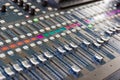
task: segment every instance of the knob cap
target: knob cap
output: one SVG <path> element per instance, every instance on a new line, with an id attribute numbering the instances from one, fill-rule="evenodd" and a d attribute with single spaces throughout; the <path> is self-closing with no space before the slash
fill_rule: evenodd
<path id="1" fill-rule="evenodd" d="M 25 11 L 29 11 L 30 6 L 27 4 L 25 4 L 24 9 Z"/>
<path id="2" fill-rule="evenodd" d="M 45 7 L 48 5 L 48 1 L 44 0 L 46 1 L 42 1 L 42 6 Z"/>
<path id="3" fill-rule="evenodd" d="M 1 12 L 6 12 L 6 6 L 4 4 L 1 8 Z"/>
<path id="4" fill-rule="evenodd" d="M 18 0 L 11 0 L 15 3 L 18 3 Z"/>
<path id="5" fill-rule="evenodd" d="M 18 2 L 18 6 L 23 7 L 24 2 L 22 1 L 24 0 L 21 0 Z"/>
<path id="6" fill-rule="evenodd" d="M 35 16 L 35 9 L 32 8 L 29 13 L 29 14 L 33 16 L 34 14 Z"/>

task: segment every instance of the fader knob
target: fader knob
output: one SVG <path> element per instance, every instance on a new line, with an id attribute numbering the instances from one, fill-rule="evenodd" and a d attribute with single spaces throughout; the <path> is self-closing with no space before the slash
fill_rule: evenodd
<path id="1" fill-rule="evenodd" d="M 1 12 L 6 12 L 6 6 L 4 4 L 1 8 Z"/>

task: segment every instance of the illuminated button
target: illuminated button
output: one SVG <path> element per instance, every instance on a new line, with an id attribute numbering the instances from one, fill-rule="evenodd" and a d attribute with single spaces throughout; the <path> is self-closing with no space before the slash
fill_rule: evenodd
<path id="1" fill-rule="evenodd" d="M 14 13 L 15 11 L 16 13 L 20 11 L 18 9 L 14 9 Z"/>
<path id="2" fill-rule="evenodd" d="M 18 16 L 22 16 L 23 14 L 24 13 L 20 12 L 19 11 Z"/>
<path id="3" fill-rule="evenodd" d="M 76 29 L 73 29 L 70 31 L 75 32 L 76 32 Z"/>
<path id="4" fill-rule="evenodd" d="M 57 27 L 61 27 L 61 24 L 57 24 Z"/>
<path id="5" fill-rule="evenodd" d="M 50 14 L 50 17 L 54 17 L 55 15 L 54 14 Z"/>
<path id="6" fill-rule="evenodd" d="M 45 17 L 46 19 L 50 18 L 47 14 Z"/>
<path id="7" fill-rule="evenodd" d="M 51 11 L 54 9 L 52 7 L 48 7 L 48 10 Z"/>
<path id="8" fill-rule="evenodd" d="M 15 26 L 18 27 L 21 25 L 18 23 L 16 23 Z"/>
<path id="9" fill-rule="evenodd" d="M 30 7 L 35 9 L 37 7 L 33 5 Z"/>
<path id="10" fill-rule="evenodd" d="M 48 30 L 52 30 L 48 27 L 46 27 L 45 30 L 50 31 Z"/>
<path id="11" fill-rule="evenodd" d="M 61 33 L 62 36 L 65 36 L 67 34 L 65 33 Z"/>
<path id="12" fill-rule="evenodd" d="M 60 12 L 60 14 L 64 14 L 64 12 Z"/>
<path id="13" fill-rule="evenodd" d="M 52 29 L 56 29 L 56 26 L 51 26 Z"/>
<path id="14" fill-rule="evenodd" d="M 88 26 L 89 29 L 92 29 L 93 27 L 90 23 Z"/>
<path id="15" fill-rule="evenodd" d="M 42 41 L 37 41 L 37 43 L 38 45 L 42 44 Z"/>
<path id="16" fill-rule="evenodd" d="M 6 30 L 6 27 L 1 27 L 1 30 Z"/>
<path id="17" fill-rule="evenodd" d="M 31 5 L 33 4 L 29 2 L 29 3 L 26 4 Z"/>
<path id="18" fill-rule="evenodd" d="M 4 45 L 4 43 L 2 42 L 0 42 L 0 46 Z"/>
<path id="19" fill-rule="evenodd" d="M 43 33 L 44 32 L 46 31 L 43 29 L 38 30 Z"/>
<path id="20" fill-rule="evenodd" d="M 26 21 L 29 23 L 30 23 L 34 22 L 31 20 Z"/>
<path id="21" fill-rule="evenodd" d="M 20 38 L 23 38 L 21 39 L 25 38 L 25 35 L 20 35 Z"/>
<path id="22" fill-rule="evenodd" d="M 70 11 L 74 11 L 74 9 L 70 9 Z"/>
<path id="23" fill-rule="evenodd" d="M 30 45 L 31 47 L 35 47 L 37 45 L 35 43 L 31 43 Z"/>
<path id="24" fill-rule="evenodd" d="M 17 47 L 16 44 L 12 43 L 14 44 L 10 44 L 9 46 L 12 50 L 13 49 Z"/>
<path id="25" fill-rule="evenodd" d="M 76 28 L 79 32 L 81 29 L 80 27 L 76 27 Z"/>
<path id="26" fill-rule="evenodd" d="M 41 17 L 38 19 L 43 20 L 44 20 L 44 17 Z"/>
<path id="27" fill-rule="evenodd" d="M 4 69 L 6 73 L 10 76 L 14 75 L 15 74 L 10 68 L 6 68 Z"/>
<path id="28" fill-rule="evenodd" d="M 67 25 L 64 21 L 62 24 L 63 25 L 65 25 L 63 26 Z"/>
<path id="29" fill-rule="evenodd" d="M 37 38 L 42 39 L 45 37 L 41 34 L 37 36 Z"/>
<path id="30" fill-rule="evenodd" d="M 13 67 L 16 71 L 18 71 L 19 72 L 24 70 L 17 64 L 14 64 Z"/>
<path id="31" fill-rule="evenodd" d="M 38 12 L 41 10 L 38 8 L 36 8 L 35 11 Z"/>
<path id="32" fill-rule="evenodd" d="M 27 36 L 32 36 L 32 34 L 31 33 L 27 33 Z"/>
<path id="33" fill-rule="evenodd" d="M 26 25 L 26 22 L 21 22 L 22 25 Z"/>
<path id="34" fill-rule="evenodd" d="M 5 51 L 9 49 L 7 46 L 5 46 L 0 49 L 3 51 Z"/>
<path id="35" fill-rule="evenodd" d="M 69 30 L 67 30 L 66 33 L 69 34 L 72 32 Z"/>
<path id="36" fill-rule="evenodd" d="M 34 18 L 33 21 L 35 22 L 39 22 L 39 19 L 38 18 Z"/>
<path id="37" fill-rule="evenodd" d="M 12 10 L 16 7 L 13 6 L 8 7 Z"/>
<path id="38" fill-rule="evenodd" d="M 1 20 L 0 22 L 1 24 L 5 23 L 5 20 Z"/>
<path id="39" fill-rule="evenodd" d="M 82 29 L 86 29 L 86 26 L 81 26 Z"/>
<path id="40" fill-rule="evenodd" d="M 50 41 L 47 39 L 42 40 L 45 42 L 46 42 Z"/>
<path id="41" fill-rule="evenodd" d="M 23 49 L 28 50 L 30 48 L 27 46 L 23 46 Z"/>
<path id="42" fill-rule="evenodd" d="M 7 51 L 8 55 L 12 55 L 11 56 L 15 53 L 12 51 Z"/>
<path id="43" fill-rule="evenodd" d="M 52 40 L 56 39 L 53 37 L 48 38 L 51 40 Z"/>
<path id="44" fill-rule="evenodd" d="M 30 68 L 31 66 L 27 61 L 23 61 L 21 62 L 24 67 L 26 68 Z"/>
<path id="45" fill-rule="evenodd" d="M 67 13 L 71 13 L 71 11 L 67 11 Z"/>
<path id="46" fill-rule="evenodd" d="M 38 34 L 38 31 L 33 31 L 33 34 Z"/>
<path id="47" fill-rule="evenodd" d="M 4 53 L 0 53 L 0 58 L 6 58 L 6 55 Z"/>
<path id="48" fill-rule="evenodd" d="M 13 39 L 14 41 L 18 41 L 19 40 L 18 37 L 14 37 Z"/>
<path id="49" fill-rule="evenodd" d="M 9 25 L 8 28 L 13 28 L 14 26 L 13 25 Z"/>
<path id="50" fill-rule="evenodd" d="M 73 23 L 71 21 L 67 21 L 68 25 L 69 24 Z"/>
<path id="51" fill-rule="evenodd" d="M 8 39 L 4 41 L 7 43 L 11 43 L 11 41 L 12 40 Z"/>
<path id="52" fill-rule="evenodd" d="M 61 36 L 58 34 L 54 36 L 57 38 L 59 38 Z"/>
<path id="53" fill-rule="evenodd" d="M 8 3 L 5 3 L 5 6 L 10 6 L 12 4 Z"/>
<path id="54" fill-rule="evenodd" d="M 76 22 L 76 20 L 72 20 L 72 22 Z"/>
<path id="55" fill-rule="evenodd" d="M 47 33 L 43 34 L 43 36 L 47 37 L 51 36 Z"/>
<path id="56" fill-rule="evenodd" d="M 61 15 L 59 13 L 55 13 L 56 16 Z"/>
<path id="57" fill-rule="evenodd" d="M 22 51 L 21 48 L 16 48 L 15 51 L 18 52 Z"/>
<path id="58" fill-rule="evenodd" d="M 20 41 L 16 43 L 19 47 L 20 46 L 24 44 L 22 41 Z"/>

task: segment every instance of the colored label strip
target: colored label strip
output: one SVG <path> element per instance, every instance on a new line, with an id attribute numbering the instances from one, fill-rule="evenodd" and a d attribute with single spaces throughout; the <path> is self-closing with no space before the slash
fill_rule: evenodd
<path id="1" fill-rule="evenodd" d="M 58 33 L 60 33 L 66 30 L 68 30 L 74 28 L 78 26 L 81 26 L 81 24 L 77 22 L 75 23 L 74 23 L 65 27 L 60 28 L 46 33 L 38 35 L 37 38 L 42 39 L 46 37 L 49 37 L 54 35 Z"/>

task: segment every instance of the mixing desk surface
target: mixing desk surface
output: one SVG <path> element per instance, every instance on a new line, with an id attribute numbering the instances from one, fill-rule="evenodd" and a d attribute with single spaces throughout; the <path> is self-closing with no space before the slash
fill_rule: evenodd
<path id="1" fill-rule="evenodd" d="M 0 80 L 120 80 L 120 34 L 120 1 L 118 0 L 61 0 L 0 0 Z"/>

